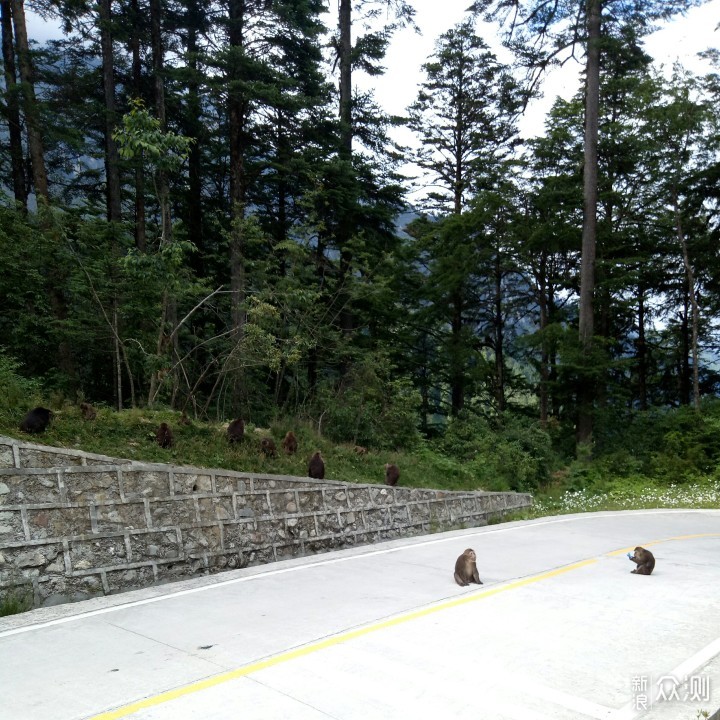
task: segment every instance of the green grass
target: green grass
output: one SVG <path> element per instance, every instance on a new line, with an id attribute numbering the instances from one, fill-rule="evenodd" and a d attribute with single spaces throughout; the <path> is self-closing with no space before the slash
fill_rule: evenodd
<path id="1" fill-rule="evenodd" d="M 351 444 L 335 444 L 316 433 L 309 423 L 296 421 L 278 421 L 269 428 L 258 428 L 246 423 L 244 442 L 233 445 L 228 444 L 225 433 L 227 423 L 192 422 L 187 426 L 179 424 L 180 413 L 167 410 L 127 410 L 120 412 L 105 408 L 98 408 L 97 419 L 87 422 L 83 420 L 77 407 L 67 406 L 55 412 L 53 421 L 44 434 L 26 435 L 17 430 L 22 415 L 9 421 L 0 417 L 0 433 L 31 442 L 148 462 L 155 462 L 252 472 L 306 476 L 309 458 L 316 450 L 320 450 L 325 462 L 327 479 L 364 483 L 384 483 L 384 463 L 395 462 L 401 469 L 400 485 L 408 487 L 455 489 L 480 489 L 472 473 L 461 463 L 445 457 L 422 445 L 410 450 L 387 451 L 369 448 L 366 455 L 358 455 Z M 169 449 L 160 448 L 155 441 L 155 432 L 160 422 L 168 422 L 174 434 L 174 446 Z M 291 456 L 285 455 L 280 444 L 286 432 L 292 429 L 298 438 L 298 452 Z M 266 436 L 272 437 L 278 449 L 277 458 L 267 458 L 261 453 L 260 442 Z"/>
<path id="2" fill-rule="evenodd" d="M 22 613 L 32 608 L 33 602 L 31 590 L 24 590 L 15 588 L 2 591 L 4 593 L 0 597 L 0 617 Z"/>
<path id="3" fill-rule="evenodd" d="M 67 405 L 55 412 L 55 417 L 48 430 L 40 435 L 24 435 L 17 430 L 22 414 L 0 414 L 0 433 L 37 443 L 143 461 L 306 477 L 308 459 L 318 449 L 325 459 L 327 479 L 361 483 L 383 483 L 385 462 L 395 462 L 401 469 L 400 486 L 454 490 L 483 490 L 482 482 L 476 473 L 483 457 L 475 456 L 471 461 L 455 459 L 428 443 L 420 443 L 413 448 L 391 451 L 368 448 L 367 454 L 358 455 L 351 444 L 336 444 L 318 434 L 309 423 L 296 420 L 279 420 L 267 429 L 246 425 L 245 441 L 229 446 L 225 434 L 226 423 L 193 422 L 188 426 L 180 425 L 180 413 L 167 410 L 128 410 L 120 412 L 99 407 L 97 419 L 89 422 L 83 420 L 77 407 Z M 701 471 L 686 460 L 679 469 L 674 465 L 676 482 L 668 481 L 668 470 L 650 475 L 641 473 L 629 454 L 585 463 L 577 461 L 555 473 L 552 483 L 535 493 L 535 503 L 532 509 L 513 514 L 512 520 L 567 513 L 650 508 L 720 508 L 720 471 Z M 167 422 L 174 431 L 175 445 L 166 451 L 155 443 L 155 431 L 160 422 Z M 279 443 L 290 428 L 295 432 L 300 446 L 296 455 L 286 457 Z M 261 438 L 270 435 L 279 449 L 277 458 L 266 458 L 260 451 Z"/>

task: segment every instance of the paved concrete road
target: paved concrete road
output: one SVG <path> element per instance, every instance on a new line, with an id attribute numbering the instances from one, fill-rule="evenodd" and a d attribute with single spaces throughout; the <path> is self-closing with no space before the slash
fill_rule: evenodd
<path id="1" fill-rule="evenodd" d="M 136 720 L 227 720 L 374 720 L 379 719 L 582 720 L 586 718 L 696 720 L 698 710 L 716 711 L 720 702 L 720 511 L 656 511 L 572 515 L 441 534 L 304 558 L 0 619 L 0 719 L 5 720 L 63 720 L 129 718 Z M 476 549 L 483 586 L 458 587 L 453 580 L 454 560 L 467 546 Z M 650 547 L 658 560 L 653 576 L 636 576 L 625 553 L 639 544 Z"/>

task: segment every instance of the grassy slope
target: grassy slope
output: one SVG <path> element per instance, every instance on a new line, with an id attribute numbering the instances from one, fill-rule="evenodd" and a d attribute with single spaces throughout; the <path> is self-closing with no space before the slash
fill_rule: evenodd
<path id="1" fill-rule="evenodd" d="M 414 449 L 390 451 L 369 448 L 367 455 L 358 455 L 350 445 L 336 445 L 318 435 L 310 425 L 294 421 L 280 422 L 259 432 L 251 425 L 246 426 L 245 442 L 232 446 L 228 444 L 225 435 L 226 424 L 193 422 L 188 427 L 179 424 L 180 414 L 169 410 L 139 410 L 118 412 L 105 408 L 98 409 L 97 419 L 89 422 L 83 420 L 77 407 L 68 406 L 55 413 L 55 420 L 43 435 L 26 435 L 18 431 L 19 418 L 9 421 L 0 416 L 0 433 L 38 443 L 151 462 L 161 462 L 210 468 L 223 468 L 241 471 L 306 476 L 309 457 L 317 450 L 321 451 L 326 463 L 326 478 L 361 483 L 383 483 L 385 462 L 397 463 L 401 471 L 400 486 L 451 489 L 482 490 L 466 465 L 422 445 Z M 598 486 L 597 481 L 588 483 L 590 488 L 577 488 L 560 481 L 536 493 L 535 508 L 512 519 L 587 511 L 635 509 L 652 507 L 720 508 L 720 472 L 675 483 L 655 482 L 649 477 L 617 475 L 599 466 L 593 472 L 608 479 Z M 154 434 L 160 422 L 166 422 L 173 428 L 175 443 L 171 449 L 162 449 L 155 443 Z M 285 456 L 279 444 L 289 428 L 298 436 L 299 448 L 297 455 Z M 260 440 L 269 435 L 274 439 L 279 451 L 277 458 L 265 458 L 260 450 Z M 587 467 L 573 462 L 574 470 L 584 473 Z"/>
<path id="2" fill-rule="evenodd" d="M 96 420 L 87 422 L 82 419 L 78 408 L 67 407 L 57 412 L 48 430 L 40 435 L 27 435 L 19 431 L 17 424 L 0 420 L 0 433 L 32 442 L 137 460 L 253 472 L 307 476 L 308 459 L 316 450 L 320 450 L 325 461 L 327 479 L 364 483 L 383 483 L 385 462 L 395 462 L 401 469 L 400 485 L 412 487 L 438 487 L 448 489 L 479 489 L 469 473 L 462 466 L 422 447 L 414 451 L 387 451 L 371 449 L 364 455 L 357 454 L 352 445 L 336 445 L 318 435 L 308 424 L 280 423 L 259 432 L 251 425 L 246 425 L 245 441 L 229 446 L 225 434 L 226 424 L 193 422 L 188 427 L 179 424 L 180 414 L 172 411 L 129 410 L 121 412 L 100 408 Z M 167 422 L 174 431 L 174 447 L 162 450 L 155 442 L 155 432 L 160 422 Z M 292 428 L 298 439 L 298 453 L 292 456 L 284 455 L 280 444 L 286 432 Z M 277 458 L 265 458 L 260 450 L 260 440 L 268 435 L 274 439 L 278 450 Z"/>

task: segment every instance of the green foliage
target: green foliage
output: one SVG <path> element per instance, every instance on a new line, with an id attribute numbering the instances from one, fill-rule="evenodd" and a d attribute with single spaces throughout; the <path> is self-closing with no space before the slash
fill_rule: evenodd
<path id="1" fill-rule="evenodd" d="M 16 417 L 18 412 L 24 412 L 34 406 L 39 402 L 41 388 L 39 382 L 23 377 L 20 373 L 21 364 L 7 355 L 1 347 L 0 350 L 0 407 L 0 415 L 9 421 L 12 417 Z"/>
<path id="2" fill-rule="evenodd" d="M 173 132 L 163 131 L 159 121 L 149 113 L 141 99 L 130 99 L 130 111 L 123 116 L 121 128 L 112 134 L 118 145 L 120 155 L 125 159 L 144 158 L 156 167 L 168 170 L 177 169 L 188 156 L 193 140 Z"/>
<path id="3" fill-rule="evenodd" d="M 655 409 L 636 414 L 624 422 L 612 421 L 612 416 L 606 417 L 598 424 L 596 465 L 612 476 L 626 477 L 635 474 L 645 475 L 663 483 L 676 483 L 698 479 L 713 471 L 720 458 L 720 400 L 710 399 L 703 403 L 700 413 L 690 407 Z"/>
<path id="4" fill-rule="evenodd" d="M 447 432 L 440 445 L 447 455 L 464 459 L 468 470 L 473 476 L 478 486 L 493 491 L 510 490 L 525 492 L 535 490 L 547 483 L 551 467 L 557 460 L 554 456 L 550 436 L 536 424 L 508 414 L 504 415 L 492 424 L 485 418 L 464 413 L 450 421 Z"/>
<path id="5" fill-rule="evenodd" d="M 378 354 L 373 354 L 355 363 L 339 385 L 325 383 L 320 390 L 318 402 L 321 408 L 323 432 L 336 442 L 350 442 L 386 449 L 411 447 L 419 441 L 418 420 L 419 395 L 407 379 L 395 377 L 394 370 L 387 358 Z"/>
<path id="6" fill-rule="evenodd" d="M 7 588 L 0 592 L 0 617 L 8 616 L 25 612 L 31 609 L 33 604 L 32 588 L 15 586 Z"/>

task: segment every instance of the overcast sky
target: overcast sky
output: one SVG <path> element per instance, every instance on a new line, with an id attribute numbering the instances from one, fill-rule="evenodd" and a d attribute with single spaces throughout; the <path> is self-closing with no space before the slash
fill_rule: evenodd
<path id="1" fill-rule="evenodd" d="M 463 20 L 470 0 L 409 0 L 416 10 L 416 21 L 422 32 L 421 36 L 408 29 L 400 31 L 394 36 L 385 61 L 387 72 L 383 77 L 364 80 L 374 86 L 378 103 L 390 114 L 402 114 L 416 97 L 418 84 L 422 79 L 421 67 L 434 50 L 435 42 L 440 35 Z M 645 49 L 660 64 L 670 67 L 676 60 L 699 73 L 701 69 L 695 54 L 710 47 L 720 48 L 720 30 L 714 30 L 720 22 L 720 0 L 710 0 L 703 5 L 692 9 L 684 16 L 678 16 L 663 29 L 646 38 Z M 542 134 L 544 117 L 558 94 L 568 99 L 579 89 L 581 66 L 576 62 L 569 61 L 562 69 L 553 71 L 543 82 L 544 99 L 533 102 L 521 123 L 521 133 L 527 137 Z M 494 49 L 497 41 L 495 28 L 478 24 L 478 33 Z"/>
<path id="2" fill-rule="evenodd" d="M 384 76 L 372 78 L 354 74 L 355 82 L 364 89 L 373 87 L 379 104 L 390 114 L 403 115 L 416 96 L 418 84 L 422 79 L 421 67 L 432 54 L 436 40 L 443 33 L 463 20 L 470 0 L 409 0 L 416 11 L 416 21 L 422 34 L 406 29 L 397 32 L 391 42 L 384 64 L 387 69 Z M 646 38 L 645 48 L 658 64 L 670 68 L 676 60 L 697 73 L 705 68 L 696 57 L 697 53 L 710 47 L 720 49 L 720 30 L 716 30 L 720 20 L 720 0 L 709 0 L 702 5 L 694 8 L 684 16 L 677 16 L 661 30 Z M 545 115 L 558 95 L 569 99 L 579 88 L 581 68 L 577 62 L 570 61 L 561 69 L 555 70 L 544 79 L 542 87 L 544 97 L 531 103 L 520 123 L 521 134 L 526 137 L 542 134 Z M 51 37 L 58 37 L 60 33 L 56 25 L 44 23 L 28 9 L 29 34 L 31 39 L 41 43 Z M 502 52 L 494 27 L 478 24 L 478 32 L 500 57 Z M 326 23 L 332 30 L 336 24 L 336 1 L 330 0 Z M 406 131 L 398 138 L 405 142 L 411 142 Z"/>

